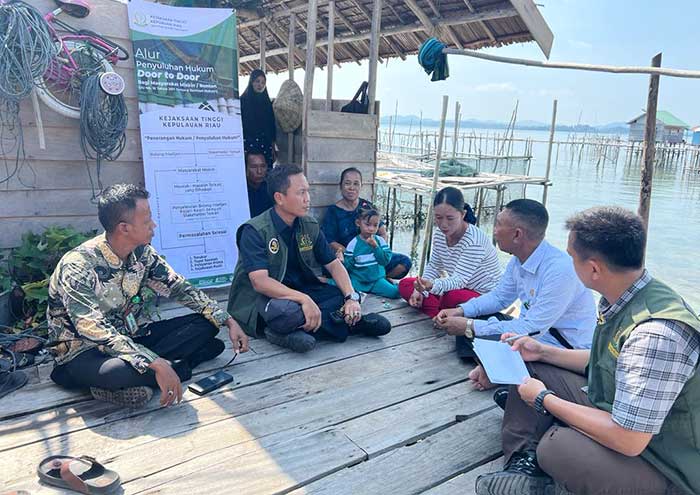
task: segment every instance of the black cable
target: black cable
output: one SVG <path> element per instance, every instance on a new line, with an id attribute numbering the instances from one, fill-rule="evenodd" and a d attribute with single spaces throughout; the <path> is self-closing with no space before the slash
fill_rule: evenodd
<path id="1" fill-rule="evenodd" d="M 102 74 L 93 74 L 85 77 L 81 85 L 80 102 L 80 126 L 81 148 L 87 160 L 95 160 L 97 171 L 97 187 L 100 192 L 102 188 L 100 176 L 102 160 L 114 161 L 121 155 L 126 143 L 125 132 L 128 120 L 128 114 L 123 95 L 109 95 L 102 90 L 99 79 Z M 88 166 L 88 173 L 91 183 L 94 201 L 97 196 L 95 186 Z"/>

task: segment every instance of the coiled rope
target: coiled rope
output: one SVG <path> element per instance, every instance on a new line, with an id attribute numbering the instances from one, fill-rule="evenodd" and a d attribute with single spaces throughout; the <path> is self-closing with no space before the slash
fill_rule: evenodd
<path id="1" fill-rule="evenodd" d="M 97 190 L 102 191 L 100 175 L 102 160 L 112 161 L 117 159 L 123 151 L 126 141 L 125 132 L 128 120 L 128 114 L 123 95 L 110 95 L 104 92 L 100 85 L 100 74 L 91 74 L 84 79 L 81 86 L 80 103 L 80 126 L 81 148 L 87 160 L 92 159 L 96 160 L 97 174 Z M 88 172 L 92 186 L 93 200 L 98 195 L 88 166 Z"/>
<path id="2" fill-rule="evenodd" d="M 57 54 L 57 49 L 48 25 L 40 12 L 30 5 L 21 1 L 15 1 L 6 4 L 0 3 L 0 62 L 0 98 L 8 100 L 17 101 L 28 96 L 34 88 L 34 81 L 41 77 L 46 71 L 51 61 Z"/>
<path id="3" fill-rule="evenodd" d="M 431 81 L 440 81 L 449 78 L 449 69 L 447 61 L 447 56 L 441 51 L 445 48 L 444 44 L 435 38 L 430 38 L 422 44 L 418 54 L 418 61 L 427 74 L 432 74 Z"/>
<path id="4" fill-rule="evenodd" d="M 39 11 L 32 6 L 21 1 L 6 3 L 0 0 L 0 154 L 3 158 L 0 162 L 4 165 L 5 173 L 0 179 L 0 184 L 5 184 L 15 177 L 25 186 L 21 174 L 23 166 L 28 165 L 31 173 L 36 174 L 26 160 L 22 127 L 19 116 L 20 100 L 28 96 L 34 88 L 36 82 L 46 71 L 51 61 L 57 54 L 57 50 L 49 26 Z M 9 165 L 7 157 L 14 154 L 14 165 Z"/>

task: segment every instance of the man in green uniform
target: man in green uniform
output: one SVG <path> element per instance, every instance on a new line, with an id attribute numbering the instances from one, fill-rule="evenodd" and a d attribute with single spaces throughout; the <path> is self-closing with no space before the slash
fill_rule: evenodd
<path id="1" fill-rule="evenodd" d="M 512 345 L 529 364 L 532 377 L 509 391 L 502 428 L 502 437 L 505 462 L 504 471 L 479 477 L 476 483 L 476 494 L 582 493 L 589 494 L 616 493 L 645 494 L 700 493 L 700 378 L 696 372 L 700 346 L 700 320 L 679 295 L 666 285 L 650 276 L 643 266 L 646 232 L 641 218 L 622 208 L 600 207 L 587 210 L 569 219 L 566 225 L 569 231 L 568 251 L 573 259 L 577 275 L 586 286 L 600 293 L 599 316 L 591 350 L 571 350 L 549 346 L 527 337 L 516 340 Z"/>
<path id="2" fill-rule="evenodd" d="M 357 333 L 370 336 L 380 336 L 390 332 L 391 326 L 387 319 L 377 314 L 362 315 L 358 293 L 354 291 L 346 269 L 337 258 L 320 230 L 318 220 L 308 215 L 310 208 L 309 185 L 300 167 L 293 165 L 280 165 L 273 169 L 268 176 L 268 190 L 276 205 L 239 227 L 237 234 L 239 257 L 230 291 L 228 306 L 230 313 L 248 335 L 259 337 L 265 336 L 270 342 L 300 352 L 312 350 L 318 338 L 344 342 L 350 334 Z M 336 286 L 328 285 L 319 279 L 323 266 L 335 281 Z"/>

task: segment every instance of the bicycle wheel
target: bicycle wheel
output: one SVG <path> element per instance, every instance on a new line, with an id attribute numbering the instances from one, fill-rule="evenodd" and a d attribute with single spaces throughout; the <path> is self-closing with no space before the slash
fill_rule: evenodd
<path id="1" fill-rule="evenodd" d="M 60 114 L 70 118 L 80 119 L 80 91 L 83 79 L 94 73 L 114 71 L 112 65 L 87 43 L 67 40 L 63 42 L 66 50 L 77 64 L 78 68 L 73 67 L 65 57 L 65 52 L 61 51 L 52 61 L 48 69 L 40 79 L 36 81 L 36 88 L 39 98 L 50 108 Z"/>

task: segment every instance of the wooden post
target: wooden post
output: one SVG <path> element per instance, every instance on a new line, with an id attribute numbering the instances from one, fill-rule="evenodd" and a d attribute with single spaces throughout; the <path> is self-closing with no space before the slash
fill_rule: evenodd
<path id="1" fill-rule="evenodd" d="M 287 57 L 288 67 L 288 76 L 289 80 L 294 81 L 295 58 L 296 40 L 295 30 L 296 22 L 296 14 L 292 12 L 289 17 L 288 46 L 288 53 Z M 292 132 L 287 133 L 287 163 L 289 164 L 294 163 L 294 133 Z"/>
<path id="2" fill-rule="evenodd" d="M 382 0 L 375 0 L 372 16 L 371 26 L 370 51 L 368 91 L 369 111 L 369 115 L 375 115 L 376 90 L 379 48 L 381 22 Z"/>
<path id="3" fill-rule="evenodd" d="M 332 100 L 333 78 L 334 52 L 335 22 L 335 0 L 330 0 L 328 6 L 329 10 L 328 19 L 328 41 L 327 56 L 328 60 L 327 65 L 327 79 L 326 102 L 326 111 L 332 111 Z"/>
<path id="4" fill-rule="evenodd" d="M 317 0 L 309 0 L 308 4 L 307 25 L 306 55 L 304 89 L 304 100 L 303 123 L 302 133 L 303 143 L 302 170 L 307 174 L 308 160 L 308 121 L 310 113 L 312 109 L 313 93 L 313 81 L 315 68 L 317 9 Z"/>
<path id="5" fill-rule="evenodd" d="M 545 180 L 549 181 L 550 174 L 551 170 L 551 161 L 556 121 L 557 105 L 558 101 L 555 99 L 553 102 L 553 109 L 549 140 L 547 160 L 546 165 Z M 548 186 L 546 183 L 543 188 L 542 204 L 546 206 L 547 197 L 548 191 Z"/>
<path id="6" fill-rule="evenodd" d="M 452 147 L 452 157 L 453 161 L 456 157 L 457 145 L 460 120 L 460 112 L 461 106 L 459 102 L 456 102 L 455 107 L 455 116 L 454 129 Z"/>
<path id="7" fill-rule="evenodd" d="M 288 63 L 288 74 L 289 80 L 294 80 L 295 55 L 296 43 L 295 27 L 296 25 L 296 13 L 291 13 L 289 17 L 288 51 L 287 61 Z"/>
<path id="8" fill-rule="evenodd" d="M 648 96 L 645 121 L 644 144 L 642 162 L 641 184 L 638 213 L 642 218 L 648 236 L 648 229 L 650 205 L 652 189 L 652 182 L 655 151 L 656 115 L 657 111 L 659 83 L 660 77 L 657 73 L 650 76 Z M 657 68 L 661 66 L 662 53 L 659 53 L 652 59 L 651 66 Z"/>
<path id="9" fill-rule="evenodd" d="M 426 218 L 426 223 L 425 234 L 419 269 L 419 274 L 422 275 L 424 270 L 429 246 L 431 241 L 432 227 L 433 223 L 431 220 L 433 209 L 433 201 L 436 191 L 439 178 L 439 166 L 441 158 L 448 103 L 448 96 L 444 94 L 443 100 L 439 138 L 437 145 L 436 159 L 431 190 L 431 194 L 428 200 L 428 210 Z"/>
<path id="10" fill-rule="evenodd" d="M 389 243 L 390 249 L 393 249 L 393 243 L 396 224 L 397 195 L 397 188 L 392 188 L 392 199 L 393 199 L 390 219 L 391 223 L 390 228 L 390 234 Z"/>
<path id="11" fill-rule="evenodd" d="M 259 24 L 260 46 L 260 69 L 264 72 L 266 72 L 266 25 L 264 21 Z"/>

